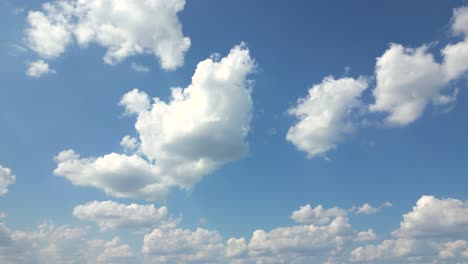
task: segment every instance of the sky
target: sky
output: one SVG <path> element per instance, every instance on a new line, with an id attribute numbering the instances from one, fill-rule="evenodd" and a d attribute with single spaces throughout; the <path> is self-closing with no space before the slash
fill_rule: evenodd
<path id="1" fill-rule="evenodd" d="M 370 0 L 266 1 L 164 0 L 0 0 L 0 263 L 468 263 L 468 41 L 468 4 L 463 0 L 374 1 Z"/>

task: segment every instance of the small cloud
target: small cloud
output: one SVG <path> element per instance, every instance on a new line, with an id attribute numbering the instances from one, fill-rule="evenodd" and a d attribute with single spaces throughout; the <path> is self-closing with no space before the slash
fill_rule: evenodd
<path id="1" fill-rule="evenodd" d="M 45 74 L 54 74 L 57 72 L 54 70 L 49 68 L 49 64 L 42 60 L 38 60 L 36 61 L 28 63 L 29 67 L 26 73 L 27 76 L 36 78 L 40 77 Z"/>
<path id="2" fill-rule="evenodd" d="M 143 65 L 135 63 L 136 62 L 132 62 L 131 64 L 131 68 L 135 71 L 140 72 L 145 72 L 145 73 L 150 71 L 151 70 L 147 67 Z"/>
<path id="3" fill-rule="evenodd" d="M 356 212 L 356 214 L 364 214 L 368 215 L 373 214 L 380 212 L 383 208 L 390 207 L 393 205 L 391 203 L 387 201 L 380 206 L 378 207 L 374 207 L 367 203 L 364 204 L 360 207 L 354 207 Z"/>

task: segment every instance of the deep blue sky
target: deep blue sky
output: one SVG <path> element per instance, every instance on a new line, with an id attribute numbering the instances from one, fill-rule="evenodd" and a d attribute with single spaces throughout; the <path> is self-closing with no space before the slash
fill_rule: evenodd
<path id="1" fill-rule="evenodd" d="M 172 86 L 186 87 L 198 62 L 217 52 L 224 56 L 236 44 L 245 41 L 258 65 L 257 72 L 249 78 L 256 80 L 253 92 L 254 108 L 251 133 L 247 136 L 250 149 L 246 157 L 226 165 L 207 176 L 190 191 L 173 190 L 164 203 L 174 215 L 183 215 L 181 226 L 195 228 L 202 217 L 207 219 L 206 228 L 218 230 L 225 236 L 250 236 L 254 229 L 270 229 L 291 224 L 290 213 L 305 204 L 347 208 L 367 202 L 377 206 L 388 200 L 394 205 L 377 215 L 355 218 L 350 222 L 358 229 L 366 229 L 370 226 L 379 233 L 388 233 L 397 227 L 403 214 L 410 210 L 419 197 L 426 194 L 467 200 L 468 142 L 468 96 L 465 78 L 457 82 L 460 91 L 454 108 L 446 114 L 430 106 L 419 120 L 402 128 L 372 126 L 357 130 L 328 154 L 329 160 L 320 157 L 311 159 L 284 138 L 294 119 L 285 113 L 314 84 L 320 83 L 325 76 L 373 76 L 376 59 L 394 42 L 411 48 L 434 42 L 431 51 L 440 59 L 439 50 L 448 43 L 456 41 L 449 33 L 450 19 L 454 8 L 462 6 L 465 2 L 452 0 L 383 1 L 367 0 L 345 1 L 299 1 L 259 0 L 219 1 L 215 0 L 189 1 L 179 15 L 185 35 L 191 38 L 192 44 L 185 57 L 185 65 L 174 71 L 164 71 L 153 56 L 135 56 L 113 67 L 102 63 L 103 48 L 95 45 L 85 48 L 71 47 L 60 57 L 48 63 L 58 73 L 36 79 L 25 76 L 26 62 L 38 58 L 32 51 L 17 52 L 10 45 L 24 45 L 25 13 L 13 14 L 14 7 L 23 7 L 27 10 L 38 10 L 42 1 L 0 1 L 0 7 L 0 164 L 11 169 L 16 176 L 16 183 L 10 187 L 8 195 L 0 199 L 0 208 L 9 215 L 5 221 L 11 228 L 30 229 L 45 221 L 52 221 L 58 224 L 83 225 L 71 213 L 74 206 L 93 200 L 148 203 L 142 200 L 111 198 L 98 189 L 74 186 L 65 178 L 52 175 L 56 165 L 53 158 L 62 149 L 75 149 L 85 156 L 99 156 L 113 151 L 120 152 L 119 140 L 126 134 L 135 135 L 134 118 L 123 115 L 123 109 L 118 103 L 122 95 L 134 88 L 145 91 L 151 96 L 166 99 Z M 129 64 L 133 61 L 149 66 L 151 71 L 147 73 L 131 71 Z M 368 91 L 365 100 L 369 104 L 372 100 Z M 277 132 L 272 136 L 268 131 L 273 129 Z"/>

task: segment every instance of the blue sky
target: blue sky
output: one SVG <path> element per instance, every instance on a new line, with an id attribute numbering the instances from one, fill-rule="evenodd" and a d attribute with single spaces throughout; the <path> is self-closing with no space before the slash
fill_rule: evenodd
<path id="1" fill-rule="evenodd" d="M 357 262 L 386 263 L 457 263 L 468 260 L 467 126 L 468 12 L 465 1 L 293 1 L 194 1 L 174 0 L 128 1 L 124 0 L 76 1 L 1 1 L 0 98 L 0 208 L 0 262 L 62 263 L 68 258 L 77 263 L 342 263 Z"/>

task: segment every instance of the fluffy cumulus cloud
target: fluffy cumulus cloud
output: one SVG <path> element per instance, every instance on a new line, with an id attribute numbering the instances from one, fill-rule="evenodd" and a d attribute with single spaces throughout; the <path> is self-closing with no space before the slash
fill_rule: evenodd
<path id="1" fill-rule="evenodd" d="M 0 262 L 5 264 L 22 263 L 56 264 L 63 263 L 136 263 L 129 258 L 134 255 L 130 250 L 129 246 L 121 243 L 117 238 L 107 242 L 103 240 L 89 238 L 88 229 L 78 228 L 74 228 L 67 226 L 57 226 L 48 223 L 40 225 L 36 231 L 31 231 L 11 230 L 2 223 L 0 223 Z"/>
<path id="2" fill-rule="evenodd" d="M 300 120 L 289 129 L 286 138 L 298 148 L 307 153 L 309 157 L 323 156 L 332 149 L 360 122 L 368 123 L 369 113 L 382 113 L 386 126 L 405 126 L 415 121 L 422 116 L 428 106 L 440 107 L 446 111 L 450 109 L 456 99 L 458 91 L 456 85 L 458 80 L 468 72 L 468 22 L 468 7 L 455 8 L 452 19 L 451 30 L 455 36 L 464 36 L 463 40 L 447 45 L 441 49 L 442 61 L 438 62 L 430 51 L 431 45 L 425 45 L 415 48 L 409 48 L 399 44 L 390 44 L 389 48 L 377 59 L 375 69 L 375 77 L 376 85 L 372 92 L 374 101 L 370 104 L 362 103 L 359 99 L 362 93 L 368 86 L 368 81 L 362 78 L 358 79 L 344 78 L 336 80 L 331 77 L 327 77 L 319 84 L 312 87 L 306 97 L 299 99 L 297 105 L 289 109 L 288 113 Z M 377 120 L 381 118 L 380 114 L 376 116 Z"/>
<path id="3" fill-rule="evenodd" d="M 14 184 L 16 180 L 16 179 L 15 175 L 13 175 L 10 169 L 2 166 L 0 164 L 0 196 L 6 195 L 8 193 L 8 189 L 9 185 Z"/>
<path id="4" fill-rule="evenodd" d="M 113 153 L 96 158 L 82 158 L 72 150 L 63 151 L 55 158 L 58 164 L 54 174 L 66 177 L 74 184 L 82 186 L 91 186 L 103 189 L 109 194 L 119 197 L 138 197 L 154 200 L 163 198 L 170 187 L 190 188 L 204 176 L 226 163 L 240 158 L 249 150 L 245 139 L 250 129 L 251 112 L 253 106 L 250 83 L 246 77 L 255 70 L 255 64 L 244 44 L 234 47 L 226 57 L 220 59 L 210 58 L 199 63 L 189 86 L 185 88 L 173 88 L 170 102 L 165 102 L 158 98 L 151 99 L 145 92 L 134 89 L 123 96 L 120 104 L 125 108 L 126 113 L 136 115 L 135 127 L 139 136 L 138 140 L 127 137 L 121 143 L 126 150 L 138 148 L 134 154 L 128 155 Z"/>
<path id="5" fill-rule="evenodd" d="M 334 79 L 333 77 L 327 77 L 320 83 L 310 88 L 307 96 L 298 100 L 297 105 L 289 109 L 288 113 L 298 119 L 298 122 L 290 128 L 285 138 L 301 150 L 306 152 L 310 158 L 321 155 L 335 148 L 337 143 L 341 141 L 345 135 L 351 132 L 356 126 L 354 120 L 356 115 L 363 106 L 359 98 L 364 90 L 368 88 L 368 81 L 364 78 L 355 79 L 351 78 Z"/>
<path id="6" fill-rule="evenodd" d="M 323 225 L 328 223 L 335 218 L 341 216 L 347 216 L 347 211 L 338 207 L 334 207 L 329 209 L 325 209 L 322 205 L 319 205 L 314 208 L 307 204 L 308 205 L 302 206 L 291 214 L 291 219 L 299 223 L 303 223 Z"/>
<path id="7" fill-rule="evenodd" d="M 168 192 L 167 185 L 163 183 L 158 168 L 137 155 L 128 155 L 112 153 L 96 158 L 82 158 L 72 150 L 66 150 L 59 153 L 55 158 L 58 164 L 53 174 L 64 176 L 74 184 L 80 186 L 89 186 L 103 189 L 107 193 L 116 197 L 142 197 L 148 199 L 162 199 Z"/>
<path id="8" fill-rule="evenodd" d="M 82 220 L 94 221 L 102 230 L 122 228 L 142 229 L 153 228 L 165 220 L 168 214 L 167 207 L 163 206 L 157 209 L 154 205 L 121 204 L 111 201 L 97 202 L 99 201 L 95 201 L 76 206 L 73 211 L 74 216 Z"/>
<path id="9" fill-rule="evenodd" d="M 388 113 L 386 120 L 387 124 L 392 125 L 403 126 L 415 121 L 421 116 L 428 105 L 447 105 L 452 103 L 456 98 L 457 91 L 450 84 L 466 73 L 468 69 L 466 62 L 468 58 L 468 41 L 466 37 L 468 30 L 468 7 L 462 7 L 454 10 L 451 29 L 454 34 L 466 36 L 464 40 L 454 44 L 449 44 L 442 49 L 443 62 L 436 62 L 432 54 L 428 52 L 428 46 L 423 46 L 415 49 L 407 48 L 394 43 L 382 56 L 377 59 L 376 70 L 377 85 L 373 93 L 375 97 L 375 103 L 370 106 L 371 111 L 380 111 Z"/>
<path id="10" fill-rule="evenodd" d="M 439 199 L 432 196 L 422 196 L 417 202 L 412 211 L 403 215 L 403 220 L 400 224 L 399 228 L 390 234 L 397 239 L 387 239 L 378 244 L 361 246 L 354 249 L 350 254 L 350 260 L 354 262 L 405 263 L 462 263 L 468 259 L 468 244 L 465 240 L 459 239 L 468 237 L 468 203 L 453 198 Z"/>
<path id="11" fill-rule="evenodd" d="M 110 241 L 106 242 L 103 247 L 102 253 L 97 257 L 97 262 L 100 263 L 135 263 L 135 255 L 129 245 L 123 244 L 117 236 Z"/>
<path id="12" fill-rule="evenodd" d="M 402 47 L 404 46 L 393 43 L 383 55 L 377 59 L 376 70 L 376 76 L 377 86 L 373 92 L 375 99 L 375 103 L 369 107 L 371 111 L 380 111 L 387 112 L 386 122 L 390 125 L 406 125 L 413 122 L 421 116 L 426 108 L 428 104 L 446 104 L 451 103 L 454 99 L 454 95 L 450 94 L 446 91 L 448 78 L 444 73 L 443 66 L 435 61 L 433 55 L 428 52 L 428 46 L 423 46 L 415 49 Z"/>
<path id="13" fill-rule="evenodd" d="M 337 217 L 327 225 L 322 226 L 310 225 L 276 228 L 268 232 L 261 230 L 256 230 L 253 234 L 248 246 L 250 256 L 259 258 L 272 256 L 278 259 L 282 259 L 287 263 L 296 262 L 305 258 L 327 256 L 333 252 L 339 251 L 352 234 L 352 229 L 346 217 Z"/>
<path id="14" fill-rule="evenodd" d="M 468 235 L 468 201 L 462 201 L 455 199 L 441 199 L 431 196 L 422 196 L 417 202 L 412 211 L 404 215 L 399 229 L 393 232 L 393 236 L 404 238 L 417 238 L 440 237 L 455 237 L 458 235 Z"/>
<path id="15" fill-rule="evenodd" d="M 41 75 L 50 74 L 54 74 L 57 72 L 54 70 L 49 68 L 49 64 L 42 60 L 38 60 L 36 61 L 30 62 L 28 65 L 28 70 L 27 68 L 26 74 L 27 76 L 37 78 L 43 76 Z"/>
<path id="16" fill-rule="evenodd" d="M 468 36 L 468 6 L 465 6 L 454 9 L 452 20 L 452 32 L 456 35 L 463 35 Z"/>
<path id="17" fill-rule="evenodd" d="M 350 261 L 355 262 L 367 262 L 376 263 L 376 261 L 390 263 L 430 263 L 436 252 L 434 248 L 429 244 L 423 241 L 420 241 L 408 239 L 398 239 L 396 240 L 385 240 L 377 245 L 369 245 L 356 248 L 350 254 Z"/>
<path id="18" fill-rule="evenodd" d="M 377 236 L 374 231 L 375 230 L 369 229 L 367 231 L 363 231 L 358 233 L 357 237 L 355 239 L 356 242 L 364 242 L 377 240 Z"/>
<path id="19" fill-rule="evenodd" d="M 218 232 L 199 228 L 194 231 L 178 228 L 171 229 L 157 228 L 150 233 L 144 236 L 142 252 L 152 263 L 218 263 L 223 256 L 225 247 L 222 238 Z"/>
<path id="20" fill-rule="evenodd" d="M 136 1 L 106 0 L 57 0 L 52 2 L 45 3 L 40 11 L 29 11 L 27 18 L 29 26 L 26 31 L 27 45 L 34 51 L 43 58 L 50 59 L 57 57 L 64 53 L 67 47 L 74 43 L 84 47 L 90 44 L 95 43 L 107 49 L 104 59 L 107 64 L 115 64 L 130 56 L 140 54 L 151 54 L 159 58 L 162 67 L 169 70 L 174 69 L 182 65 L 184 61 L 184 55 L 190 46 L 190 39 L 182 34 L 182 27 L 177 15 L 185 7 L 185 0 L 140 0 Z"/>

